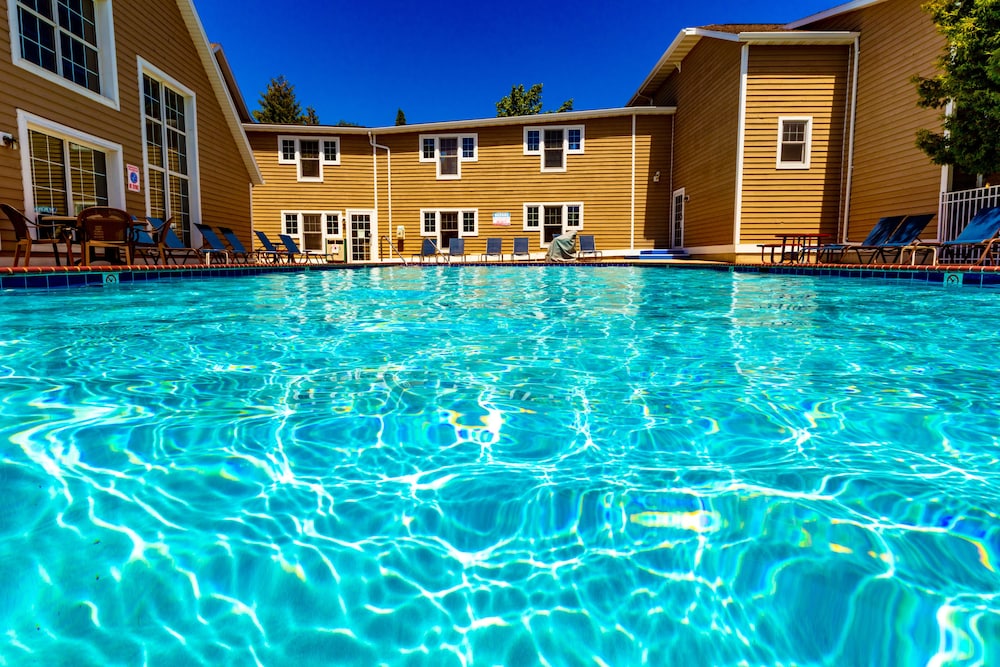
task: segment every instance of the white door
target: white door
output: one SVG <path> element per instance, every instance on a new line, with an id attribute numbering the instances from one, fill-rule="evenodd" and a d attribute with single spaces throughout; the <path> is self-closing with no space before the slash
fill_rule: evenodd
<path id="1" fill-rule="evenodd" d="M 376 232 L 374 225 L 374 211 L 348 211 L 347 215 L 349 223 L 349 261 L 353 262 L 368 261 L 372 259 L 372 242 Z"/>
<path id="2" fill-rule="evenodd" d="M 685 205 L 685 189 L 681 188 L 673 193 L 671 216 L 671 249 L 681 249 L 684 245 L 684 227 Z"/>

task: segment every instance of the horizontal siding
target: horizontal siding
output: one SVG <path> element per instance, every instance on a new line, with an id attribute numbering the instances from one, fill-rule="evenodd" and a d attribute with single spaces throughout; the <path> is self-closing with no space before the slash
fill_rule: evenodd
<path id="1" fill-rule="evenodd" d="M 11 60 L 10 34 L 6 28 L 0 31 L 0 74 L 6 94 L 0 98 L 0 129 L 16 132 L 16 113 L 19 109 L 122 146 L 124 163 L 143 166 L 142 126 L 137 55 L 195 92 L 197 108 L 198 163 L 200 174 L 201 219 L 211 224 L 226 224 L 232 227 L 247 241 L 250 235 L 250 208 L 249 175 L 179 9 L 176 0 L 148 0 L 141 3 L 114 2 L 113 7 L 115 30 L 120 110 L 116 111 L 14 65 Z M 4 150 L 0 152 L 0 199 L 20 208 L 24 206 L 20 152 Z M 126 192 L 125 207 L 135 215 L 146 215 L 145 193 Z M 14 234 L 4 225 L 0 225 L 4 249 L 9 249 Z M 8 26 L 7 3 L 0 3 L 0 25 Z M 124 179 L 126 174 L 108 176 Z"/>
<path id="2" fill-rule="evenodd" d="M 567 155 L 566 173 L 541 173 L 541 157 L 523 155 L 523 126 L 468 128 L 460 133 L 478 135 L 478 161 L 461 163 L 460 180 L 438 180 L 435 162 L 421 162 L 418 132 L 378 136 L 376 140 L 391 151 L 392 212 L 390 221 L 387 159 L 385 150 L 378 150 L 378 227 L 375 235 L 395 235 L 396 227 L 405 227 L 407 253 L 419 248 L 421 224 L 420 209 L 476 209 L 479 213 L 479 236 L 465 240 L 468 254 L 482 253 L 487 235 L 505 238 L 509 249 L 515 236 L 530 236 L 532 252 L 540 251 L 540 234 L 523 230 L 523 207 L 525 203 L 582 202 L 584 215 L 584 232 L 595 235 L 599 249 L 627 249 L 632 241 L 632 117 L 587 120 L 584 124 L 584 155 Z M 324 183 L 297 183 L 295 165 L 278 165 L 277 134 L 250 130 L 251 143 L 266 184 L 254 188 L 254 217 L 256 227 L 270 234 L 280 231 L 280 210 L 326 210 L 371 209 L 374 203 L 372 150 L 365 137 L 342 137 L 342 165 L 325 168 Z M 651 248 L 665 236 L 667 225 L 664 214 L 669 194 L 664 186 L 653 183 L 653 173 L 669 171 L 669 145 L 670 117 L 656 116 L 637 118 L 635 241 L 636 248 Z M 511 212 L 511 227 L 492 227 L 493 212 Z M 559 124 L 557 116 L 526 119 L 526 125 Z"/>
<path id="3" fill-rule="evenodd" d="M 752 46 L 749 53 L 741 226 L 741 243 L 771 242 L 777 232 L 796 231 L 836 235 L 843 182 L 844 132 L 848 110 L 850 50 L 841 46 Z M 810 168 L 801 170 L 777 169 L 779 119 L 782 115 L 812 118 Z"/>
<path id="4" fill-rule="evenodd" d="M 671 75 L 655 97 L 656 104 L 677 105 L 672 186 L 672 190 L 684 188 L 689 200 L 685 208 L 685 246 L 729 245 L 733 244 L 739 107 L 741 48 L 739 44 L 713 39 L 702 39 L 683 61 L 682 68 Z"/>
<path id="5" fill-rule="evenodd" d="M 853 179 L 850 205 L 849 240 L 862 241 L 879 218 L 888 215 L 937 211 L 942 168 L 933 164 L 915 145 L 916 132 L 921 128 L 940 129 L 938 111 L 918 108 L 915 84 L 910 81 L 914 75 L 931 76 L 936 72 L 936 60 L 943 52 L 945 41 L 937 32 L 928 14 L 921 11 L 921 0 L 890 0 L 829 19 L 808 27 L 812 29 L 853 30 L 861 33 L 861 48 Z"/>

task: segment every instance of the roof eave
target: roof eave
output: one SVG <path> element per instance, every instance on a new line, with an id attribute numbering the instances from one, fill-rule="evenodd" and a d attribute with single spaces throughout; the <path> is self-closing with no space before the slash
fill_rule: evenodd
<path id="1" fill-rule="evenodd" d="M 771 45 L 790 44 L 807 44 L 830 45 L 851 44 L 860 34 L 856 32 L 844 31 L 779 31 L 775 32 L 745 32 L 738 35 L 740 42 L 752 44 L 767 44 Z"/>
<path id="2" fill-rule="evenodd" d="M 851 0 L 851 1 L 798 20 L 792 22 L 784 26 L 786 29 L 793 30 L 829 18 L 884 2 L 887 0 Z"/>
<path id="3" fill-rule="evenodd" d="M 685 28 L 680 31 L 626 105 L 630 106 L 639 103 L 641 97 L 651 101 L 649 86 L 659 77 L 661 72 L 668 67 L 672 72 L 701 39 L 705 37 L 730 41 L 736 41 L 738 37 L 736 34 L 726 33 L 698 28 Z"/>
<path id="4" fill-rule="evenodd" d="M 245 123 L 243 127 L 245 131 L 254 131 L 295 135 L 365 135 L 369 134 L 386 135 L 390 134 L 446 132 L 477 128 L 517 125 L 568 124 L 589 119 L 653 115 L 671 115 L 676 111 L 675 107 L 627 107 L 620 108 L 538 114 L 526 116 L 499 117 L 379 127 L 370 127 Z"/>

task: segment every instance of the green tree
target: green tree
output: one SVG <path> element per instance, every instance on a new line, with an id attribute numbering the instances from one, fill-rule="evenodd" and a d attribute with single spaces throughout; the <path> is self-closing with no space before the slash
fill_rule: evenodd
<path id="1" fill-rule="evenodd" d="M 538 83 L 533 85 L 526 91 L 523 84 L 512 86 L 510 95 L 504 97 L 496 103 L 497 117 L 505 117 L 531 115 L 542 113 L 542 92 L 543 84 Z M 573 107 L 573 99 L 569 99 L 561 105 L 557 112 L 572 111 Z"/>
<path id="2" fill-rule="evenodd" d="M 396 126 L 403 126 L 407 124 L 407 120 L 403 111 L 400 107 L 397 112 L 395 123 Z"/>
<path id="3" fill-rule="evenodd" d="M 319 119 L 314 107 L 307 107 L 305 115 L 296 97 L 293 86 L 282 75 L 271 79 L 266 91 L 261 96 L 259 101 L 260 109 L 252 112 L 254 120 L 261 123 L 279 124 L 319 125 Z"/>
<path id="4" fill-rule="evenodd" d="M 951 164 L 970 174 L 990 174 L 1000 172 L 1000 0 L 929 0 L 923 6 L 947 41 L 945 51 L 938 61 L 939 73 L 931 78 L 914 77 L 921 107 L 943 109 L 941 131 L 919 130 L 916 144 L 937 164 Z M 953 103 L 953 114 L 945 113 L 949 102 Z"/>

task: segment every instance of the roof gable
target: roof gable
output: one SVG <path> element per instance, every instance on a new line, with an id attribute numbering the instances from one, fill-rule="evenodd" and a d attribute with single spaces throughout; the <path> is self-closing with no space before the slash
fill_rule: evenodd
<path id="1" fill-rule="evenodd" d="M 785 29 L 798 29 L 822 20 L 884 2 L 887 0 L 853 0 L 851 1 L 798 20 L 789 23 L 784 26 Z"/>

